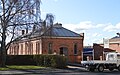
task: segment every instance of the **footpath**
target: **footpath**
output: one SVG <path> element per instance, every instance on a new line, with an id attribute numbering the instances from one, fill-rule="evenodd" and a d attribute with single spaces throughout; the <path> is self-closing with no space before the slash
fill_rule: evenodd
<path id="1" fill-rule="evenodd" d="M 68 68 L 66 69 L 62 69 L 48 68 L 50 67 L 46 68 L 37 69 L 29 70 L 10 70 L 4 71 L 0 71 L 0 75 L 26 75 L 33 74 L 31 75 L 38 74 L 46 74 L 50 75 L 48 74 L 59 73 L 69 73 L 76 72 L 80 72 L 87 71 L 81 67 L 77 66 L 79 67 L 75 66 L 70 66 L 72 65 L 68 66 Z"/>

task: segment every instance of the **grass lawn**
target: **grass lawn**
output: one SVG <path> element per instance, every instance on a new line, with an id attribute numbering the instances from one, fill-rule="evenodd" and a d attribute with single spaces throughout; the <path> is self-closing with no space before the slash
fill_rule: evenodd
<path id="1" fill-rule="evenodd" d="M 29 69 L 38 69 L 43 68 L 45 67 L 37 66 L 21 66 L 11 65 L 13 66 L 8 66 L 5 68 L 0 68 L 1 71 L 14 69 L 24 70 Z"/>

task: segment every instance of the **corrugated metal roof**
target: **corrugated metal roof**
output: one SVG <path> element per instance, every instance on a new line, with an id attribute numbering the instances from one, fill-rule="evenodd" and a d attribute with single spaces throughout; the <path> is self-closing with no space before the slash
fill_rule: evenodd
<path id="1" fill-rule="evenodd" d="M 62 26 L 61 24 L 57 25 L 58 24 L 54 25 L 53 27 L 49 27 L 49 28 L 43 31 L 41 30 L 43 29 L 39 29 L 27 34 L 21 35 L 22 36 L 27 36 L 29 37 L 25 37 L 20 40 L 25 40 L 29 38 L 32 38 L 46 36 L 59 37 L 83 37 L 83 35 L 76 33 L 70 30 L 63 27 Z"/>
<path id="2" fill-rule="evenodd" d="M 56 24 L 54 25 L 51 27 L 50 27 L 44 31 L 41 30 L 43 29 L 34 30 L 36 31 L 32 32 L 32 35 L 30 35 L 31 38 L 34 37 L 49 36 L 56 37 L 81 37 L 83 36 L 70 30 L 63 27 L 62 27 L 61 23 L 60 25 L 58 24 Z"/>
<path id="3" fill-rule="evenodd" d="M 53 25 L 53 27 L 48 30 L 48 31 L 43 34 L 43 36 L 50 36 L 63 37 L 80 37 L 80 34 L 78 34 L 74 32 L 63 27 L 54 27 Z"/>

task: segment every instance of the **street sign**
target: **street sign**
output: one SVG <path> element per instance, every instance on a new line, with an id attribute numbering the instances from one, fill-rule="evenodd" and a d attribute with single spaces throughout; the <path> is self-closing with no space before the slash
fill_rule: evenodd
<path id="1" fill-rule="evenodd" d="M 103 39 L 104 47 L 105 48 L 109 48 L 109 39 Z"/>

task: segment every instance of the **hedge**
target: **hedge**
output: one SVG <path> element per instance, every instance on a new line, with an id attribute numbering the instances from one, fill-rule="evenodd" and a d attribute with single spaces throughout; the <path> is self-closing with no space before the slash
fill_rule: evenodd
<path id="1" fill-rule="evenodd" d="M 66 58 L 64 56 L 56 55 L 36 55 L 35 54 L 34 59 L 37 65 L 44 66 L 52 67 L 57 68 L 65 68 L 66 66 Z"/>
<path id="2" fill-rule="evenodd" d="M 65 68 L 66 66 L 66 61 L 67 63 L 66 58 L 65 56 L 55 55 L 8 55 L 7 58 L 6 64 L 9 65 L 35 65 L 48 67 L 59 68 Z"/>
<path id="3" fill-rule="evenodd" d="M 8 55 L 7 57 L 6 64 L 9 65 L 35 65 L 35 61 L 33 59 L 33 55 Z"/>

